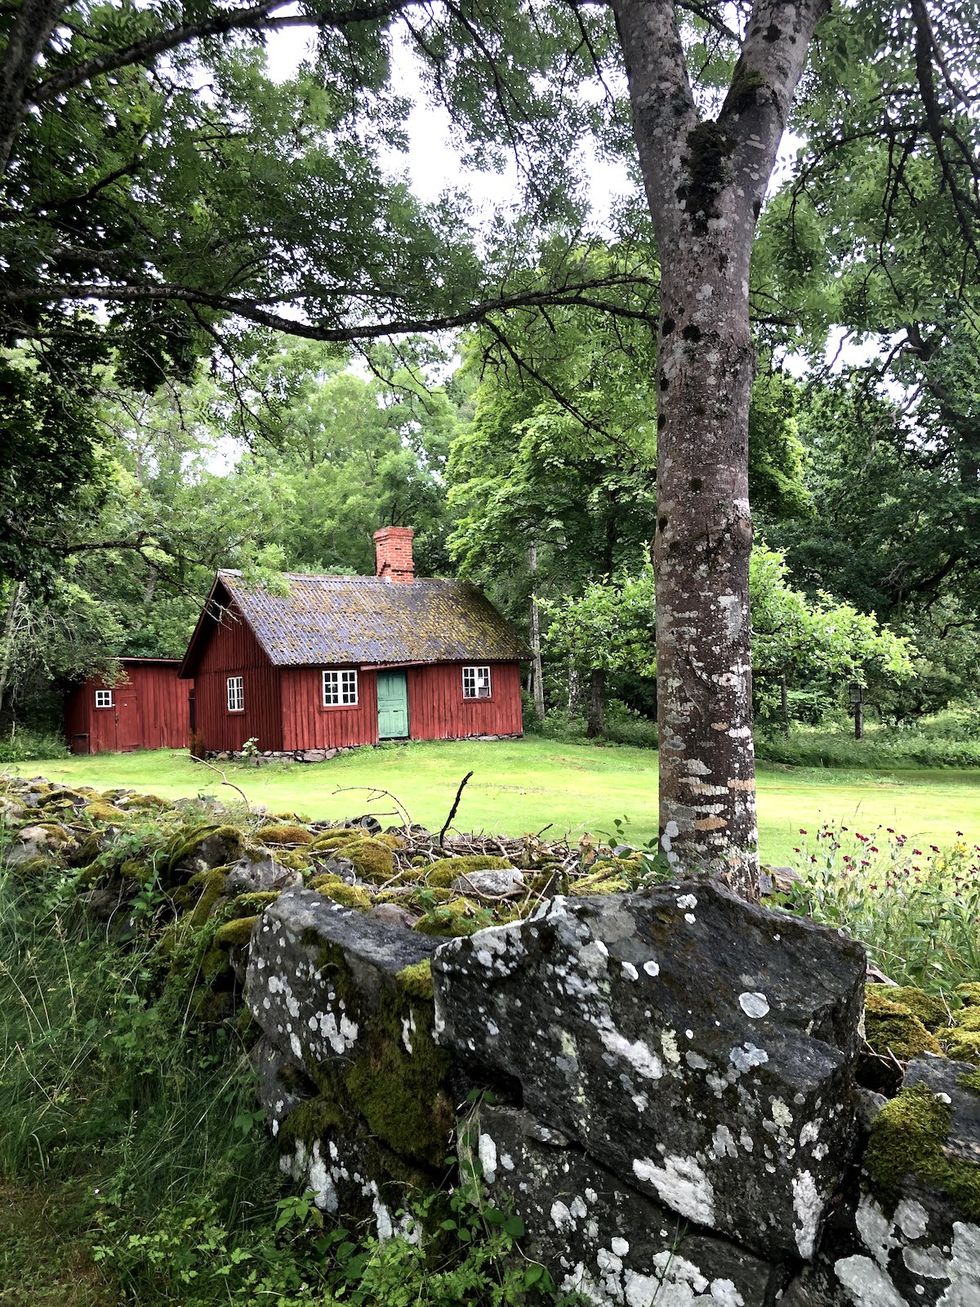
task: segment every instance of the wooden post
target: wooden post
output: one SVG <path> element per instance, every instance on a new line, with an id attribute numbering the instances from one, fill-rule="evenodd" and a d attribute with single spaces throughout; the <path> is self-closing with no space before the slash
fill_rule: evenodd
<path id="1" fill-rule="evenodd" d="M 861 740 L 863 736 L 864 719 L 863 700 L 863 686 L 853 681 L 848 689 L 854 718 L 854 734 L 856 740 Z"/>

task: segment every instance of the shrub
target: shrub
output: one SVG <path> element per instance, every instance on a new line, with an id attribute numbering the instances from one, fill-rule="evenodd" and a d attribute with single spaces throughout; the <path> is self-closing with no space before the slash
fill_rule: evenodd
<path id="1" fill-rule="evenodd" d="M 27 730 L 20 730 L 0 738 L 0 764 L 4 764 L 41 759 L 63 758 L 69 756 L 69 751 L 63 739 L 59 736 L 43 732 Z"/>
<path id="2" fill-rule="evenodd" d="M 980 846 L 967 844 L 960 833 L 945 850 L 935 845 L 916 846 L 905 836 L 889 828 L 877 827 L 870 835 L 840 826 L 825 826 L 811 834 L 801 829 L 795 862 L 802 878 L 780 900 L 787 909 L 844 930 L 867 945 L 871 959 L 893 980 L 934 993 L 950 994 L 956 986 L 980 979 Z"/>
<path id="3" fill-rule="evenodd" d="M 895 730 L 871 727 L 861 741 L 854 740 L 853 732 L 843 727 L 836 729 L 810 730 L 798 728 L 788 736 L 760 734 L 755 743 L 758 758 L 790 765 L 811 767 L 885 769 L 948 767 L 980 768 L 980 740 L 964 731 L 963 735 L 936 732 L 923 727 Z"/>

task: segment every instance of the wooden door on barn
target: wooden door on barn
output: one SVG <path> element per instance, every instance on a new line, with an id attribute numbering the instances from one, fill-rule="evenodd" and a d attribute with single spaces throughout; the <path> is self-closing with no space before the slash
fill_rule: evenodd
<path id="1" fill-rule="evenodd" d="M 140 706 L 138 690 L 133 683 L 126 681 L 118 684 L 114 692 L 116 708 L 116 750 L 124 752 L 138 750 L 142 746 Z"/>
<path id="2" fill-rule="evenodd" d="M 377 675 L 378 729 L 379 739 L 406 738 L 409 732 L 408 696 L 406 672 L 401 671 L 380 671 Z"/>

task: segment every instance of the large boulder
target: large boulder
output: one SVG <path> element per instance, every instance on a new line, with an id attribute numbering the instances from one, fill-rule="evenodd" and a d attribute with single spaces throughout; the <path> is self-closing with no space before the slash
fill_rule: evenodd
<path id="1" fill-rule="evenodd" d="M 270 1041 L 305 1071 L 310 1099 L 295 1121 L 288 1115 L 281 1123 L 284 1135 L 291 1133 L 308 1146 L 333 1131 L 355 1135 L 365 1127 L 385 1148 L 415 1163 L 438 1168 L 444 1162 L 455 1118 L 444 1087 L 451 1063 L 446 1053 L 434 1044 L 429 962 L 436 942 L 409 930 L 372 920 L 308 890 L 289 889 L 265 910 L 252 937 L 244 994 L 253 1017 Z"/>
<path id="2" fill-rule="evenodd" d="M 470 1156 L 477 1158 L 488 1198 L 497 1205 L 518 1213 L 527 1231 L 522 1243 L 525 1253 L 548 1267 L 562 1291 L 581 1294 L 587 1301 L 609 1307 L 695 1307 L 768 1307 L 785 1279 L 782 1270 L 727 1241 L 692 1226 L 658 1202 L 637 1193 L 558 1132 L 544 1126 L 524 1110 L 483 1104 L 461 1135 L 464 1173 Z"/>
<path id="3" fill-rule="evenodd" d="M 524 1106 L 545 1124 L 564 1133 L 626 1182 L 695 1224 L 735 1239 L 771 1258 L 811 1258 L 828 1203 L 838 1188 L 854 1148 L 856 1129 L 854 1083 L 865 970 L 864 949 L 830 929 L 746 903 L 717 883 L 693 880 L 617 897 L 551 900 L 528 919 L 445 942 L 433 961 L 437 1039 L 488 1080 L 519 1081 Z"/>
<path id="4" fill-rule="evenodd" d="M 906 1072 L 901 1093 L 881 1109 L 874 1121 L 865 1158 L 866 1181 L 854 1217 L 854 1249 L 834 1258 L 833 1270 L 847 1303 L 856 1307 L 972 1307 L 980 1302 L 980 1078 L 974 1066 L 933 1057 L 912 1062 Z"/>

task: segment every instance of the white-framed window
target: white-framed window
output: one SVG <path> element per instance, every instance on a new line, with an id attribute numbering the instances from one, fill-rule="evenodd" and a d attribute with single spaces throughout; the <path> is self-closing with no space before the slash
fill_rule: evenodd
<path id="1" fill-rule="evenodd" d="M 107 709 L 114 707 L 113 692 L 111 689 L 95 689 L 95 707 L 98 709 Z"/>
<path id="2" fill-rule="evenodd" d="M 469 665 L 462 668 L 463 699 L 489 699 L 491 695 L 491 673 L 489 665 Z"/>
<path id="3" fill-rule="evenodd" d="M 244 712 L 244 678 L 240 676 L 227 677 L 226 683 L 227 699 L 227 712 Z"/>
<path id="4" fill-rule="evenodd" d="M 325 670 L 322 675 L 323 685 L 323 706 L 352 706 L 358 704 L 358 674 L 356 670 Z"/>

